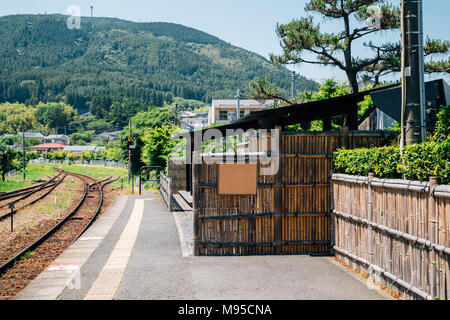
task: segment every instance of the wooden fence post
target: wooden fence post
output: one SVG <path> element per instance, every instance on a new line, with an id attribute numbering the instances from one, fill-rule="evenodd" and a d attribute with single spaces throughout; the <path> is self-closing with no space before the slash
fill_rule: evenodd
<path id="1" fill-rule="evenodd" d="M 200 196 L 199 191 L 199 176 L 200 164 L 197 163 L 197 159 L 200 155 L 196 150 L 192 154 L 192 187 L 193 207 L 193 211 L 194 215 L 193 219 L 194 227 L 193 225 L 194 237 L 194 255 L 199 257 L 199 223 L 198 219 L 199 213 Z"/>
<path id="2" fill-rule="evenodd" d="M 281 141 L 282 137 L 281 132 L 281 127 L 276 125 L 275 130 L 279 130 L 278 143 L 278 151 L 276 155 L 278 158 L 279 165 L 278 166 L 278 170 L 275 176 L 275 219 L 275 225 L 274 223 L 275 229 L 275 254 L 280 256 L 281 252 L 281 238 L 282 222 L 281 218 L 282 204 L 282 169 L 281 164 L 282 166 L 281 155 Z M 271 150 L 272 155 L 273 157 L 273 150 Z"/>
<path id="3" fill-rule="evenodd" d="M 333 255 L 334 251 L 333 247 L 335 246 L 335 221 L 336 217 L 333 213 L 334 209 L 335 209 L 334 202 L 334 196 L 333 183 L 332 178 L 335 170 L 331 170 L 330 173 L 329 184 L 330 182 L 330 254 Z"/>
<path id="4" fill-rule="evenodd" d="M 367 218 L 369 222 L 373 222 L 373 205 L 372 192 L 372 188 L 371 184 L 374 177 L 374 173 L 369 173 L 368 178 L 368 199 L 367 214 Z M 373 264 L 373 259 L 374 251 L 373 253 L 374 245 L 374 237 L 373 228 L 370 224 L 368 227 L 368 261 Z"/>
<path id="5" fill-rule="evenodd" d="M 430 177 L 429 184 L 429 239 L 431 243 L 436 243 L 436 202 L 434 196 L 434 189 L 437 183 L 438 177 Z M 436 264 L 436 253 L 432 247 L 430 250 L 430 268 L 429 272 L 430 272 L 430 294 L 434 299 L 437 295 L 436 274 L 437 265 Z"/>

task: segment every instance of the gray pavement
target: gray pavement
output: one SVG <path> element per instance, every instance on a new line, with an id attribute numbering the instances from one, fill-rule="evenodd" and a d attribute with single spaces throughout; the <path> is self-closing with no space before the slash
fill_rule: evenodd
<path id="1" fill-rule="evenodd" d="M 133 300 L 170 299 L 248 299 L 330 299 L 345 300 L 350 299 L 371 300 L 386 299 L 390 297 L 378 290 L 369 290 L 363 279 L 344 268 L 335 264 L 330 257 L 292 256 L 199 257 L 182 257 L 182 253 L 176 224 L 173 215 L 168 212 L 162 200 L 145 201 L 144 211 L 137 239 L 126 269 L 114 299 Z M 83 299 L 100 273 L 128 221 L 134 204 L 134 199 L 140 197 L 135 196 L 128 198 L 119 217 L 115 221 L 109 232 L 81 267 L 81 287 L 72 289 L 66 288 L 57 299 Z M 159 198 L 159 195 L 147 194 L 143 198 Z"/>

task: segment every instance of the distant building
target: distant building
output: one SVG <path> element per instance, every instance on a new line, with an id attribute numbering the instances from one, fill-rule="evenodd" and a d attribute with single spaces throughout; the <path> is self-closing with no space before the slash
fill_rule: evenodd
<path id="1" fill-rule="evenodd" d="M 94 137 L 94 140 L 99 141 L 105 140 L 109 141 L 116 140 L 118 139 L 122 131 L 116 131 L 114 132 L 103 132 L 99 134 Z"/>
<path id="2" fill-rule="evenodd" d="M 62 151 L 66 145 L 58 143 L 42 143 L 44 144 L 40 144 L 28 147 L 29 150 L 43 152 L 48 153 L 46 152 L 53 151 Z"/>
<path id="3" fill-rule="evenodd" d="M 42 140 L 46 137 L 44 135 L 38 132 L 37 133 L 35 132 L 24 132 L 24 137 L 27 138 L 34 138 Z M 21 136 L 22 136 L 22 132 L 19 132 L 18 135 Z"/>
<path id="4" fill-rule="evenodd" d="M 208 116 L 208 126 L 215 124 L 221 124 L 228 123 L 236 119 L 237 104 L 237 100 L 212 100 L 212 104 L 209 109 Z M 253 111 L 259 111 L 273 105 L 275 102 L 275 100 L 268 100 L 264 103 L 260 103 L 256 100 L 240 100 L 240 118 L 244 117 Z"/>
<path id="5" fill-rule="evenodd" d="M 376 91 L 370 94 L 373 105 L 360 120 L 358 130 L 385 130 L 394 127 L 394 121 L 401 122 L 401 108 L 402 102 L 401 87 Z M 441 107 L 450 103 L 450 87 L 444 79 L 440 79 L 425 82 L 425 97 L 426 119 L 427 131 L 433 131 L 437 118 L 436 113 Z"/>
<path id="6" fill-rule="evenodd" d="M 88 145 L 90 146 L 65 146 L 63 150 L 64 151 L 65 151 L 76 154 L 81 154 L 83 151 L 98 152 L 107 148 L 104 147 L 92 145 Z"/>
<path id="7" fill-rule="evenodd" d="M 58 135 L 50 135 L 43 138 L 43 142 L 46 143 L 54 143 L 66 145 L 70 145 L 71 140 L 70 137 L 69 137 L 65 135 L 62 134 Z"/>
<path id="8" fill-rule="evenodd" d="M 189 131 L 197 129 L 200 129 L 205 127 L 208 126 L 208 113 L 206 112 L 192 113 L 194 112 L 185 112 L 182 114 L 182 118 L 180 121 L 180 126 L 184 129 L 188 130 Z"/>
<path id="9" fill-rule="evenodd" d="M 45 136 L 38 132 L 24 132 L 24 137 L 27 138 L 35 138 L 43 140 Z M 15 136 L 17 135 L 21 137 L 22 136 L 22 132 L 18 132 L 17 134 L 5 134 L 2 136 L 8 137 Z"/>

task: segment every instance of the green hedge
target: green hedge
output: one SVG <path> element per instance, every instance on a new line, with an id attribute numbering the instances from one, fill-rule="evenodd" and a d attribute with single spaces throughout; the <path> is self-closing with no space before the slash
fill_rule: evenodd
<path id="1" fill-rule="evenodd" d="M 403 164 L 401 161 L 399 146 L 395 146 L 376 148 L 363 148 L 347 150 L 345 149 L 339 149 L 334 154 L 334 167 L 336 172 L 357 175 L 367 175 L 372 171 L 378 178 L 400 178 L 404 175 L 407 179 L 423 181 L 427 180 L 432 176 L 438 176 L 441 178 L 440 183 L 445 184 L 450 184 L 450 107 L 443 107 L 439 114 L 435 132 L 427 142 L 411 145 L 404 148 Z"/>
<path id="2" fill-rule="evenodd" d="M 372 171 L 378 178 L 401 178 L 403 173 L 407 179 L 423 181 L 428 180 L 430 176 L 437 176 L 441 177 L 440 183 L 446 184 L 450 184 L 450 138 L 442 142 L 436 142 L 432 141 L 405 147 L 404 154 L 404 164 L 401 163 L 399 147 L 366 148 L 354 149 L 350 150 L 342 149 L 337 150 L 334 154 L 334 166 L 336 172 L 357 175 L 367 175 Z"/>

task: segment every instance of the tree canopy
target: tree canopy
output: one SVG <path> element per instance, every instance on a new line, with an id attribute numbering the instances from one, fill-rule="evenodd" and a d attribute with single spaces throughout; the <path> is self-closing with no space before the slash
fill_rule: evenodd
<path id="1" fill-rule="evenodd" d="M 304 8 L 310 15 L 286 24 L 277 25 L 277 33 L 281 41 L 281 46 L 284 54 L 278 55 L 270 54 L 272 61 L 279 65 L 303 63 L 314 64 L 337 67 L 346 73 L 352 92 L 359 92 L 358 79 L 373 79 L 377 85 L 381 77 L 389 73 L 398 72 L 401 64 L 400 55 L 400 43 L 388 43 L 376 44 L 371 41 L 362 43 L 374 54 L 366 57 L 359 57 L 355 55 L 353 49 L 357 40 L 366 39 L 369 35 L 388 30 L 397 30 L 400 26 L 400 9 L 385 0 L 309 0 Z M 425 55 L 427 56 L 437 53 L 447 53 L 450 45 L 449 41 L 427 39 L 425 46 Z M 342 30 L 335 32 L 321 32 L 320 23 L 316 23 L 314 15 L 330 20 L 339 20 L 342 24 Z M 427 72 L 449 72 L 449 61 L 433 61 L 426 64 Z M 373 25 L 367 24 L 368 19 Z M 314 58 L 310 58 L 311 54 Z"/>

